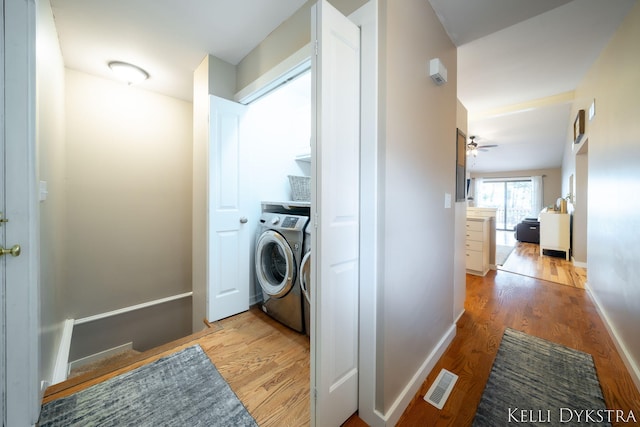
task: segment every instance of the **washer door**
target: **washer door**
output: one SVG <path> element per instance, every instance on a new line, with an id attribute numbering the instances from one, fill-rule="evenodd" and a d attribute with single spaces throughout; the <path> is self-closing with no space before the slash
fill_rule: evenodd
<path id="1" fill-rule="evenodd" d="M 306 253 L 301 262 L 300 270 L 299 274 L 300 280 L 300 285 L 305 297 L 306 301 L 310 304 L 310 282 L 311 284 L 310 275 L 311 253 L 310 251 Z"/>
<path id="2" fill-rule="evenodd" d="M 273 230 L 266 230 L 260 236 L 256 245 L 256 255 L 255 259 L 257 279 L 261 287 L 265 293 L 274 298 L 282 298 L 290 291 L 295 282 L 297 268 L 295 264 L 294 254 L 290 246 L 284 237 L 279 233 Z"/>

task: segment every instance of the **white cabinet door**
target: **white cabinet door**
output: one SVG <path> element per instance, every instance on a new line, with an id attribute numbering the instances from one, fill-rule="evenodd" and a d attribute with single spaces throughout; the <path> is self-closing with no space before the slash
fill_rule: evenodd
<path id="1" fill-rule="evenodd" d="M 324 0 L 320 0 L 312 9 L 312 39 L 317 45 L 317 54 L 312 57 L 313 101 L 314 114 L 312 138 L 312 174 L 315 178 L 312 201 L 315 212 L 316 231 L 312 253 L 313 300 L 312 309 L 312 393 L 316 393 L 316 399 L 312 401 L 312 426 L 338 426 L 358 409 L 358 376 L 359 212 L 360 83 L 360 29 Z"/>
<path id="2" fill-rule="evenodd" d="M 248 310 L 249 306 L 250 244 L 251 234 L 248 229 L 247 219 L 243 216 L 247 207 L 243 205 L 241 185 L 243 181 L 241 162 L 240 125 L 246 106 L 215 96 L 210 96 L 210 130 L 208 197 L 208 245 L 209 251 L 208 256 L 207 317 L 208 321 L 215 321 Z"/>

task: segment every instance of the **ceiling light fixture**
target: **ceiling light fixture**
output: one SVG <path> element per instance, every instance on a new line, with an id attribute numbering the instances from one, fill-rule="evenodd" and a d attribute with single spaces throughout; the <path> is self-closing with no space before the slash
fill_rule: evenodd
<path id="1" fill-rule="evenodd" d="M 108 65 L 117 77 L 121 80 L 126 82 L 130 85 L 139 83 L 149 78 L 149 74 L 141 68 L 131 64 L 119 61 L 112 61 L 108 63 Z"/>
<path id="2" fill-rule="evenodd" d="M 478 148 L 477 150 L 478 145 L 475 141 L 475 136 L 470 136 L 471 141 L 467 144 L 467 148 L 466 152 L 467 156 L 471 156 L 476 157 L 478 153 Z"/>

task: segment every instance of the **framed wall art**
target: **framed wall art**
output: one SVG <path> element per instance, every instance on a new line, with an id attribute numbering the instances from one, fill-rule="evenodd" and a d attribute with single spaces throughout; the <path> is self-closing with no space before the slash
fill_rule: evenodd
<path id="1" fill-rule="evenodd" d="M 576 118 L 574 122 L 574 144 L 578 144 L 584 135 L 585 129 L 585 110 L 579 110 Z"/>

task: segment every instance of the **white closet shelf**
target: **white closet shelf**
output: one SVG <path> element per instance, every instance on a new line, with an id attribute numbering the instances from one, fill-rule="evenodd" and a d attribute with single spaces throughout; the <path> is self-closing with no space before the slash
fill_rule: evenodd
<path id="1" fill-rule="evenodd" d="M 311 162 L 311 155 L 308 153 L 304 154 L 296 155 L 295 160 L 299 161 L 310 162 Z"/>

